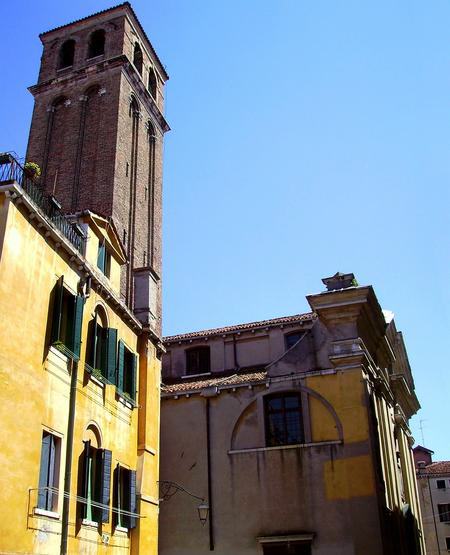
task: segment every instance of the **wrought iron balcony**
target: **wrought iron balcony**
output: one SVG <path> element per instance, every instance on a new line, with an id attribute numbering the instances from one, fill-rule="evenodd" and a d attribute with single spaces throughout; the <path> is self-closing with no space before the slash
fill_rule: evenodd
<path id="1" fill-rule="evenodd" d="M 70 221 L 63 213 L 60 207 L 54 198 L 44 193 L 42 187 L 26 174 L 26 172 L 19 162 L 10 153 L 0 154 L 0 186 L 16 182 L 26 195 L 33 203 L 42 215 L 83 255 L 85 251 L 85 243 L 86 239 L 81 229 Z"/>

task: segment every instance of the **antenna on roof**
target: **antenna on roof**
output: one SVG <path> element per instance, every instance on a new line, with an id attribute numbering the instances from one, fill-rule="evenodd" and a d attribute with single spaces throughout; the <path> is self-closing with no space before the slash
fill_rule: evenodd
<path id="1" fill-rule="evenodd" d="M 419 427 L 421 432 L 422 446 L 425 446 L 424 434 L 423 429 L 423 424 L 421 424 L 427 420 L 423 419 L 419 421 Z"/>

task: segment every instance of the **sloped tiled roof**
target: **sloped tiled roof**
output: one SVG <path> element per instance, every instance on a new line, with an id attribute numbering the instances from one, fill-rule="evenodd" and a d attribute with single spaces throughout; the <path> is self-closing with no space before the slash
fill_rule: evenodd
<path id="1" fill-rule="evenodd" d="M 231 333 L 237 331 L 244 331 L 259 328 L 276 326 L 277 325 L 292 324 L 312 320 L 315 318 L 315 314 L 311 312 L 307 313 L 254 322 L 247 323 L 228 326 L 175 335 L 164 337 L 163 340 L 166 343 L 204 337 L 208 337 L 222 334 Z"/>
<path id="2" fill-rule="evenodd" d="M 164 394 L 181 394 L 199 390 L 214 386 L 230 386 L 255 383 L 256 382 L 264 382 L 268 373 L 262 369 L 260 370 L 254 370 L 246 372 L 241 372 L 226 376 L 211 376 L 187 378 L 172 384 L 162 384 L 161 391 Z"/>
<path id="3" fill-rule="evenodd" d="M 437 461 L 425 467 L 425 473 L 428 474 L 436 474 L 434 475 L 443 474 L 450 474 L 450 461 Z"/>

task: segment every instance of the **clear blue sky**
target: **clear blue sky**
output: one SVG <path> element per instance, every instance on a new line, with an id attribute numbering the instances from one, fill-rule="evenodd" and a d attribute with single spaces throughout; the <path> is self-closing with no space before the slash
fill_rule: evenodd
<path id="1" fill-rule="evenodd" d="M 136 0 L 133 5 L 171 77 L 167 87 L 167 118 L 173 130 L 166 137 L 165 158 L 164 333 L 169 334 L 296 313 L 308 310 L 304 295 L 322 290 L 321 278 L 339 271 L 354 272 L 360 284 L 373 284 L 382 307 L 395 311 L 397 326 L 404 334 L 422 409 L 413 421 L 414 436 L 422 443 L 418 420 L 423 420 L 425 444 L 435 450 L 435 459 L 450 459 L 447 404 L 450 400 L 449 325 L 449 245 L 450 60 L 449 37 L 450 5 L 447 0 L 309 1 L 228 0 L 219 3 L 208 0 Z M 18 0 L 2 5 L 0 148 L 24 154 L 33 100 L 25 88 L 36 81 L 41 49 L 38 33 L 112 5 L 107 0 L 79 0 L 75 2 Z"/>

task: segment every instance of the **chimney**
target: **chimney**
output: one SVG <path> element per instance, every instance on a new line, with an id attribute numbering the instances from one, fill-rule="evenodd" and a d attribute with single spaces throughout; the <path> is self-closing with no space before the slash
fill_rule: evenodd
<path id="1" fill-rule="evenodd" d="M 327 278 L 323 278 L 322 281 L 326 286 L 328 291 L 333 291 L 353 287 L 357 287 L 358 283 L 353 273 L 349 273 L 345 274 L 338 271 L 336 274 L 332 276 Z"/>

